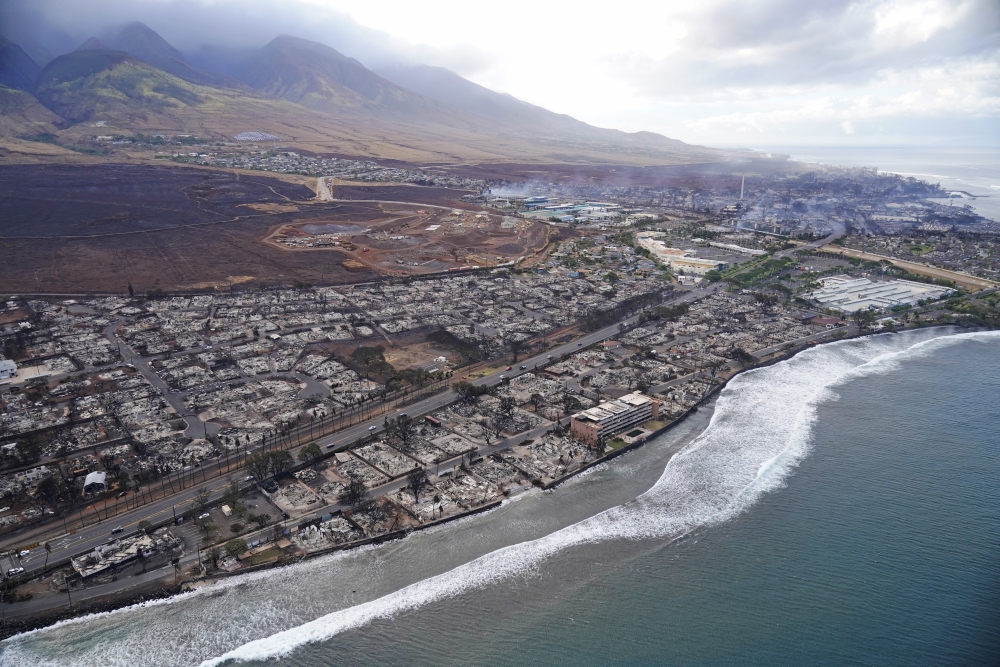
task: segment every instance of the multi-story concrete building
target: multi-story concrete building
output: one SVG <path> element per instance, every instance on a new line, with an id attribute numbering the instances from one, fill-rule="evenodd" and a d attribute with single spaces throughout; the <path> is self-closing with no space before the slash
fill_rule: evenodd
<path id="1" fill-rule="evenodd" d="M 644 232 L 637 237 L 639 245 L 649 251 L 659 260 L 675 271 L 703 275 L 713 270 L 722 271 L 726 269 L 729 264 L 721 261 L 698 258 L 693 256 L 694 251 L 669 247 L 657 237 L 660 233 L 654 232 Z"/>
<path id="2" fill-rule="evenodd" d="M 13 361 L 5 359 L 0 359 L 0 379 L 7 379 L 15 377 L 17 374 L 17 366 Z"/>
<path id="3" fill-rule="evenodd" d="M 619 398 L 606 402 L 573 415 L 571 422 L 571 433 L 578 440 L 592 446 L 624 431 L 630 427 L 658 418 L 660 402 L 636 391 Z"/>

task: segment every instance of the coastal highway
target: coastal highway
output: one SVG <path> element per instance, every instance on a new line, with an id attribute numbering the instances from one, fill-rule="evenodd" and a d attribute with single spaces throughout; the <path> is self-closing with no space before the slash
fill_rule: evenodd
<path id="1" fill-rule="evenodd" d="M 229 475 L 213 479 L 201 485 L 194 485 L 173 495 L 69 533 L 58 534 L 60 526 L 53 526 L 52 537 L 19 538 L 34 543 L 23 558 L 17 555 L 23 547 L 14 546 L 7 540 L 8 555 L 4 560 L 4 570 L 14 567 L 24 567 L 26 578 L 43 567 L 47 559 L 43 545 L 47 539 L 51 548 L 50 563 L 86 552 L 113 539 L 111 530 L 119 526 L 123 528 L 122 536 L 136 532 L 139 522 L 148 521 L 154 525 L 172 522 L 173 517 L 191 509 L 199 489 L 209 490 L 209 503 L 217 501 L 224 495 L 231 481 L 242 481 L 246 474 L 241 470 Z M 518 362 L 512 371 L 499 370 L 471 382 L 479 386 L 493 386 L 501 382 L 501 376 L 511 378 L 544 366 L 553 360 L 618 335 L 622 325 L 629 326 L 639 320 L 636 315 L 577 339 Z M 324 451 L 344 447 L 382 430 L 384 426 L 384 417 L 380 416 L 317 440 Z M 447 390 L 405 407 L 401 410 L 414 417 L 438 410 L 454 402 L 458 398 L 452 390 Z M 719 286 L 710 286 L 702 289 L 682 292 L 665 304 L 688 303 L 703 298 L 717 290 Z M 300 447 L 290 450 L 295 457 Z"/>

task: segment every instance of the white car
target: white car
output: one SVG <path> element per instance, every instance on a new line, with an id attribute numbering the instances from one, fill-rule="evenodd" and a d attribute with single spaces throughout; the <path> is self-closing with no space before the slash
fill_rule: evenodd
<path id="1" fill-rule="evenodd" d="M 202 520 L 210 517 L 210 514 L 208 513 L 204 513 L 197 518 L 200 520 Z"/>
<path id="2" fill-rule="evenodd" d="M 24 568 L 22 567 L 17 567 L 9 570 L 8 571 L 8 577 L 12 577 L 24 572 Z"/>
<path id="3" fill-rule="evenodd" d="M 374 431 L 378 428 L 377 427 L 373 425 L 374 426 L 369 426 L 368 429 L 370 431 Z"/>
<path id="4" fill-rule="evenodd" d="M 23 550 L 19 552 L 19 557 L 23 558 L 30 555 L 30 550 Z"/>

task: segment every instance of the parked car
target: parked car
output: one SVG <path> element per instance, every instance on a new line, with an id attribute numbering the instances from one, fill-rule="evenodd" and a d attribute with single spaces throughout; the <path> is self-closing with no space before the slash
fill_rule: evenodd
<path id="1" fill-rule="evenodd" d="M 118 526 L 114 528 L 113 528 L 111 532 L 113 534 L 117 534 L 122 533 L 124 529 L 123 528 L 122 526 Z"/>
<path id="2" fill-rule="evenodd" d="M 502 374 L 499 377 L 500 380 L 502 381 L 506 380 L 506 376 Z"/>
<path id="3" fill-rule="evenodd" d="M 118 494 L 117 493 L 117 498 L 122 498 L 126 496 L 127 495 L 127 491 L 123 491 Z"/>
<path id="4" fill-rule="evenodd" d="M 200 520 L 206 519 L 210 517 L 210 513 L 205 512 L 197 518 Z"/>
<path id="5" fill-rule="evenodd" d="M 8 572 L 8 577 L 12 577 L 24 572 L 24 568 L 22 567 L 14 567 L 16 568 L 9 569 Z"/>

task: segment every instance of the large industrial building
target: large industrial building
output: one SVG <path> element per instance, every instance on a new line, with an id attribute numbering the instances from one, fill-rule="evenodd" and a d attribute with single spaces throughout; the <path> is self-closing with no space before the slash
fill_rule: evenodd
<path id="1" fill-rule="evenodd" d="M 619 398 L 606 402 L 573 415 L 571 422 L 571 434 L 578 440 L 593 446 L 632 427 L 658 418 L 660 402 L 636 391 Z"/>
<path id="2" fill-rule="evenodd" d="M 898 306 L 916 305 L 921 301 L 929 299 L 939 299 L 952 293 L 950 288 L 905 280 L 895 280 L 884 282 L 874 282 L 866 278 L 853 278 L 846 276 L 831 276 L 820 280 L 821 288 L 811 293 L 809 297 L 824 307 L 836 310 L 848 314 L 861 310 L 873 309 L 882 310 Z"/>
<path id="3" fill-rule="evenodd" d="M 645 232 L 638 235 L 638 242 L 641 247 L 646 249 L 660 261 L 676 272 L 682 272 L 690 274 L 703 275 L 713 270 L 722 271 L 729 265 L 725 262 L 694 257 L 694 251 L 674 248 L 668 246 L 658 238 L 659 232 Z"/>

